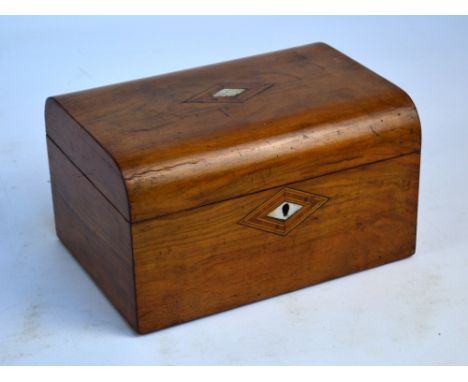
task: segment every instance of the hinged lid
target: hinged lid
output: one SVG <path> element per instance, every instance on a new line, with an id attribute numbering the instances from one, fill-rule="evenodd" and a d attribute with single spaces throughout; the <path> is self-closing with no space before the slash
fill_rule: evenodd
<path id="1" fill-rule="evenodd" d="M 135 222 L 204 205 L 317 176 L 417 151 L 420 147 L 420 131 L 418 117 L 412 101 L 402 90 L 326 44 L 320 43 L 130 82 L 49 98 L 46 105 L 47 134 L 126 218 Z"/>

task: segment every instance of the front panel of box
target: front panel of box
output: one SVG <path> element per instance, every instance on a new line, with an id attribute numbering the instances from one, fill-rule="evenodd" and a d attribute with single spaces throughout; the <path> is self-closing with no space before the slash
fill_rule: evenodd
<path id="1" fill-rule="evenodd" d="M 132 228 L 139 330 L 146 332 L 204 316 L 409 256 L 414 253 L 415 246 L 419 161 L 420 155 L 415 153 L 272 189 L 135 224 Z"/>

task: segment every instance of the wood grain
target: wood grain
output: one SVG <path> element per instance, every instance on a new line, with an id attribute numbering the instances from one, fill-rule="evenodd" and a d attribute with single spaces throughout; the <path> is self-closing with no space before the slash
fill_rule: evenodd
<path id="1" fill-rule="evenodd" d="M 52 141 L 48 140 L 48 148 L 54 209 L 56 228 L 58 237 L 80 264 L 90 275 L 103 292 L 133 328 L 137 328 L 133 266 L 130 231 L 130 225 L 110 204 L 85 177 L 65 156 L 55 145 Z"/>
<path id="2" fill-rule="evenodd" d="M 327 196 L 329 201 L 285 237 L 237 224 L 241 218 L 278 192 L 278 188 L 132 225 L 140 333 L 148 332 L 293 290 L 410 256 L 415 251 L 419 160 L 418 153 L 397 158 L 289 185 L 295 189 Z"/>
<path id="3" fill-rule="evenodd" d="M 415 250 L 421 131 L 415 105 L 404 91 L 326 44 L 319 43 L 190 70 L 49 98 L 46 103 L 46 123 L 57 235 L 136 331 L 145 333 L 410 256 Z M 269 213 L 285 188 L 293 190 L 290 202 L 304 203 L 310 193 L 321 197 L 310 205 L 310 215 L 305 207 L 287 222 L 277 223 L 253 212 Z M 236 98 L 224 99 L 214 95 L 226 88 L 244 89 Z"/>
<path id="4" fill-rule="evenodd" d="M 70 115 L 67 111 L 60 107 L 54 99 L 49 98 L 46 103 L 46 113 L 45 113 L 47 136 L 59 147 L 64 151 L 70 160 L 102 194 L 110 203 L 114 205 L 121 214 L 129 221 L 130 215 L 127 191 L 118 165 L 104 148 L 74 119 Z"/>
<path id="5" fill-rule="evenodd" d="M 97 166 L 99 182 L 92 177 L 93 167 L 83 171 L 125 216 L 136 222 L 260 191 L 269 188 L 384 159 L 418 151 L 420 146 L 420 136 L 418 116 L 411 100 L 402 90 L 326 44 L 313 44 L 306 46 L 229 62 L 56 97 L 48 101 L 46 114 L 64 114 L 79 122 L 86 136 L 90 136 L 106 151 L 79 162 L 70 157 L 81 168 L 84 162 Z M 219 85 L 236 86 L 270 84 L 268 88 L 243 102 L 234 103 L 204 102 L 187 102 L 190 98 Z M 55 135 L 70 137 L 67 126 L 61 125 L 53 129 Z M 110 164 L 109 177 L 101 170 Z M 123 201 L 126 190 L 128 194 L 128 206 Z M 115 179 L 116 171 L 121 173 L 121 179 Z M 73 139 L 70 146 L 77 147 Z M 170 199 L 166 195 L 178 195 Z"/>

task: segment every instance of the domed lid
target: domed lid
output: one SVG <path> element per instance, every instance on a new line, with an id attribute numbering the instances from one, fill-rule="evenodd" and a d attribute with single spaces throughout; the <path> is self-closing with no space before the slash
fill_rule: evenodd
<path id="1" fill-rule="evenodd" d="M 136 222 L 236 197 L 345 169 L 417 151 L 420 147 L 420 132 L 418 116 L 411 100 L 401 89 L 326 44 L 318 43 L 305 46 L 198 68 L 50 98 L 46 107 L 47 134 L 128 220 Z"/>

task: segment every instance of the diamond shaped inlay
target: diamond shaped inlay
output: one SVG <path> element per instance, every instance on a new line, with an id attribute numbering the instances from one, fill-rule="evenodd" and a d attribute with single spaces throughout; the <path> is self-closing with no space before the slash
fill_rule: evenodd
<path id="1" fill-rule="evenodd" d="M 265 91 L 270 88 L 273 84 L 253 82 L 242 82 L 238 83 L 234 82 L 225 82 L 227 83 L 217 84 L 207 89 L 196 95 L 195 95 L 184 101 L 184 103 L 242 103 Z"/>
<path id="2" fill-rule="evenodd" d="M 218 91 L 214 94 L 213 95 L 214 98 L 223 97 L 235 97 L 239 95 L 245 91 L 245 89 L 237 88 L 224 88 Z"/>
<path id="3" fill-rule="evenodd" d="M 254 210 L 239 222 L 239 224 L 273 233 L 280 235 L 286 235 L 323 205 L 327 202 L 328 198 L 323 196 L 309 193 L 289 188 L 285 188 L 276 194 Z"/>

